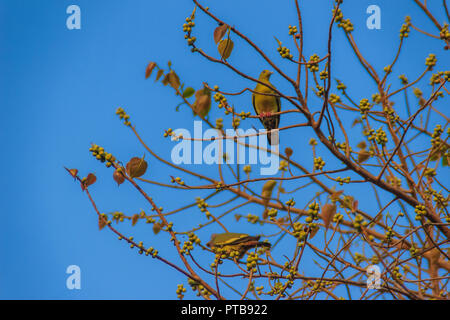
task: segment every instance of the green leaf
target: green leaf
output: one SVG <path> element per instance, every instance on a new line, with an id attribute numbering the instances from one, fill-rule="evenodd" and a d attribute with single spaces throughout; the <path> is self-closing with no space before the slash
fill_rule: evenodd
<path id="1" fill-rule="evenodd" d="M 184 102 L 179 103 L 176 107 L 175 110 L 176 111 L 178 112 L 181 105 L 182 107 L 182 105 L 186 103 Z"/>
<path id="2" fill-rule="evenodd" d="M 190 98 L 188 97 L 194 96 L 192 95 L 196 92 L 195 91 L 192 87 L 189 87 L 185 89 L 183 93 L 183 97 L 186 98 Z"/>

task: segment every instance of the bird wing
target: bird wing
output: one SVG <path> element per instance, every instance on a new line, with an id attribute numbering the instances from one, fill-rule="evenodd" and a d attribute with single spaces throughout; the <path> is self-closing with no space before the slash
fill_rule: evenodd
<path id="1" fill-rule="evenodd" d="M 234 244 L 235 242 L 236 241 L 242 238 L 246 238 L 250 235 L 247 234 L 235 233 L 225 233 L 216 235 L 214 241 L 214 245 L 221 246 L 225 245 Z"/>
<path id="2" fill-rule="evenodd" d="M 256 96 L 254 92 L 252 95 L 252 104 L 254 108 L 256 115 L 259 115 L 259 113 L 256 107 L 255 98 Z"/>
<path id="3" fill-rule="evenodd" d="M 277 111 L 275 112 L 280 112 L 281 110 L 281 101 L 279 96 L 277 96 L 276 99 Z M 276 123 L 275 128 L 278 128 L 279 126 L 280 119 L 280 115 L 279 114 L 275 116 L 276 118 Z"/>

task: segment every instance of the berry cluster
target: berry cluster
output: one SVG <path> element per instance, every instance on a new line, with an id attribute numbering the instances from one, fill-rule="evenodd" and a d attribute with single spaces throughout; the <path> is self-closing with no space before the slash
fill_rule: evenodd
<path id="1" fill-rule="evenodd" d="M 436 55 L 434 54 L 429 54 L 429 55 L 426 59 L 425 65 L 428 67 L 428 70 L 432 70 L 435 65 L 436 65 L 437 61 Z"/>
<path id="2" fill-rule="evenodd" d="M 106 167 L 110 167 L 115 163 L 116 159 L 111 153 L 109 153 L 105 152 L 104 148 L 99 146 L 93 143 L 89 150 L 95 158 L 103 163 L 106 162 Z"/>
<path id="3" fill-rule="evenodd" d="M 293 26 L 289 25 L 289 35 L 295 35 L 298 31 L 296 26 Z"/>
<path id="4" fill-rule="evenodd" d="M 250 271 L 256 272 L 258 270 L 256 269 L 258 258 L 258 254 L 253 252 L 250 252 L 247 257 L 246 266 L 247 266 L 247 270 Z"/>
<path id="5" fill-rule="evenodd" d="M 440 39 L 442 39 L 446 41 L 449 41 L 450 39 L 450 32 L 448 28 L 449 28 L 449 25 L 445 23 L 440 32 Z"/>
<path id="6" fill-rule="evenodd" d="M 311 224 L 313 224 L 313 222 L 319 219 L 319 209 L 320 207 L 318 203 L 316 202 L 314 202 L 309 205 L 309 208 L 307 212 L 309 216 L 305 218 L 305 222 L 309 224 L 311 227 L 315 227 Z"/>
<path id="7" fill-rule="evenodd" d="M 387 227 L 387 230 L 385 234 L 385 239 L 384 237 L 383 242 L 387 243 L 387 244 L 391 243 L 392 239 L 395 234 L 391 227 Z"/>
<path id="8" fill-rule="evenodd" d="M 415 214 L 416 212 L 415 220 L 421 220 L 423 216 L 425 216 L 427 212 L 425 206 L 421 204 L 420 204 L 416 206 L 414 212 L 415 210 Z"/>
<path id="9" fill-rule="evenodd" d="M 431 78 L 430 79 L 430 85 L 439 84 L 441 81 L 442 78 L 445 81 L 449 81 L 450 79 L 450 71 L 439 71 L 438 73 L 432 74 Z"/>
<path id="10" fill-rule="evenodd" d="M 406 18 L 405 16 L 405 22 L 402 26 L 400 30 L 400 37 L 401 39 L 406 38 L 409 36 L 410 29 L 411 23 L 411 19 L 408 15 Z"/>
<path id="11" fill-rule="evenodd" d="M 362 215 L 359 214 L 355 216 L 355 219 L 353 223 L 353 227 L 359 231 L 361 231 L 361 227 L 365 227 L 367 225 L 367 221 L 364 221 L 364 219 Z"/>
<path id="12" fill-rule="evenodd" d="M 359 104 L 360 113 L 361 113 L 364 117 L 369 110 L 370 112 L 370 110 L 372 106 L 369 101 L 369 100 L 365 98 L 361 100 Z"/>
<path id="13" fill-rule="evenodd" d="M 322 170 L 325 165 L 325 161 L 320 157 L 316 157 L 318 158 L 314 158 L 314 169 L 317 170 Z"/>
<path id="14" fill-rule="evenodd" d="M 384 130 L 383 130 L 381 126 L 376 132 L 375 137 L 377 143 L 383 146 L 385 146 L 388 141 L 387 135 L 386 134 Z"/>
<path id="15" fill-rule="evenodd" d="M 290 52 L 290 49 L 284 46 L 282 46 L 280 45 L 277 49 L 277 50 L 282 58 L 291 59 L 293 58 L 293 56 Z"/>
<path id="16" fill-rule="evenodd" d="M 116 114 L 120 116 L 118 117 L 122 120 L 124 120 L 124 124 L 127 126 L 131 126 L 131 124 L 129 120 L 130 116 L 127 114 L 125 112 L 123 108 L 119 107 L 118 109 L 117 107 Z"/>
<path id="17" fill-rule="evenodd" d="M 337 182 L 341 185 L 345 184 L 343 183 L 349 184 L 351 180 L 350 177 L 341 178 L 339 175 L 336 179 Z"/>
<path id="18" fill-rule="evenodd" d="M 378 93 L 376 93 L 372 95 L 372 101 L 376 104 L 380 103 L 381 101 L 381 95 Z"/>
<path id="19" fill-rule="evenodd" d="M 201 212 L 205 213 L 205 214 L 208 219 L 211 215 L 211 214 L 208 209 L 207 209 L 209 205 L 205 201 L 203 198 L 197 197 L 196 198 L 196 202 L 197 206 L 200 210 Z"/>
<path id="20" fill-rule="evenodd" d="M 409 82 L 407 78 L 403 73 L 402 76 L 401 74 L 398 78 L 402 81 L 400 82 L 404 85 L 407 85 Z"/>
<path id="21" fill-rule="evenodd" d="M 184 298 L 184 294 L 186 291 L 186 290 L 183 285 L 184 284 L 179 284 L 177 287 L 176 293 L 178 298 L 181 300 Z"/>
<path id="22" fill-rule="evenodd" d="M 319 61 L 320 59 L 318 55 L 317 54 L 313 54 L 310 58 L 310 59 L 306 65 L 308 69 L 312 72 L 318 72 L 319 70 Z"/>
<path id="23" fill-rule="evenodd" d="M 339 96 L 335 94 L 330 94 L 329 99 L 330 103 L 331 103 L 335 104 L 341 102 L 340 96 Z"/>

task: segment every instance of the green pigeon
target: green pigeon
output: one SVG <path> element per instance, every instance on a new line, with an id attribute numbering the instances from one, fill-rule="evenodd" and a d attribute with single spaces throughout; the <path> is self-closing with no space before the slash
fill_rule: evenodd
<path id="1" fill-rule="evenodd" d="M 252 93 L 252 103 L 256 114 L 260 116 L 260 120 L 265 128 L 268 132 L 267 135 L 268 141 L 270 145 L 272 144 L 271 137 L 271 130 L 279 128 L 280 115 L 271 116 L 272 113 L 280 112 L 281 108 L 280 96 L 264 95 L 263 94 L 276 94 L 273 90 L 266 86 L 259 83 L 255 87 L 254 91 L 258 93 Z M 259 81 L 268 85 L 273 88 L 276 88 L 269 82 L 270 76 L 274 73 L 267 70 L 263 70 L 259 77 Z M 259 93 L 264 93 L 262 94 L 258 94 Z"/>
<path id="2" fill-rule="evenodd" d="M 247 234 L 239 233 L 234 233 L 226 232 L 228 233 L 214 234 L 211 235 L 211 240 L 207 244 L 208 247 L 214 250 L 219 248 L 223 249 L 228 255 L 232 252 L 237 251 L 239 254 L 237 259 L 241 259 L 248 250 L 252 248 L 257 247 L 263 246 L 269 248 L 271 247 L 271 243 L 259 241 L 260 236 L 251 236 Z"/>

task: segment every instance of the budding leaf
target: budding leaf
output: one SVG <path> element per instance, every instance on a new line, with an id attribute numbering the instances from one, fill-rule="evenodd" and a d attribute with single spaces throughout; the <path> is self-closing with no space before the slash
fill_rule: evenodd
<path id="1" fill-rule="evenodd" d="M 134 157 L 127 163 L 126 168 L 126 170 L 128 174 L 131 178 L 139 177 L 145 174 L 148 165 L 146 161 L 145 162 L 144 157 L 140 158 L 136 157 Z"/>

